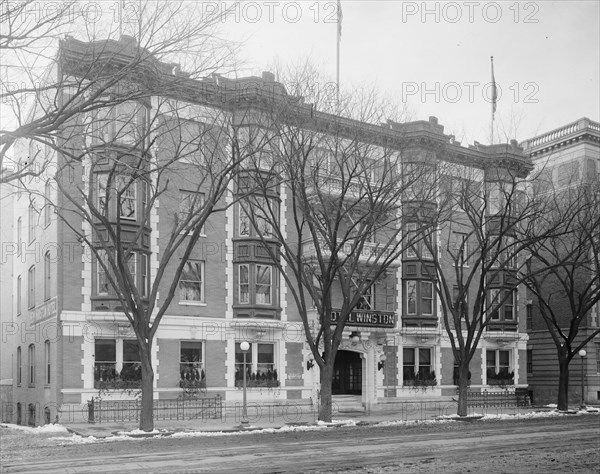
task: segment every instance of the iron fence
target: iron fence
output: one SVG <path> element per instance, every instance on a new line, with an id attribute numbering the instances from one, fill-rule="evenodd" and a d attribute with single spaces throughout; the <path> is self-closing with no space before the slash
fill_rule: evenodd
<path id="1" fill-rule="evenodd" d="M 515 389 L 514 392 L 505 391 L 499 392 L 489 392 L 485 391 L 481 392 L 468 392 L 467 397 L 469 407 L 479 407 L 483 408 L 494 407 L 526 407 L 531 405 L 527 389 Z"/>
<path id="2" fill-rule="evenodd" d="M 154 420 L 195 420 L 222 419 L 223 411 L 222 397 L 218 395 L 213 398 L 202 398 L 158 400 L 153 400 Z M 141 406 L 141 400 L 106 400 L 96 397 L 88 402 L 88 422 L 95 423 L 139 421 Z"/>

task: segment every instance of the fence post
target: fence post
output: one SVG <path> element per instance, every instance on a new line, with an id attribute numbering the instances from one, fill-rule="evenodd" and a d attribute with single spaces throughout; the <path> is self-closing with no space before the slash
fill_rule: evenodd
<path id="1" fill-rule="evenodd" d="M 94 412 L 94 398 L 92 398 L 92 399 L 88 401 L 88 422 L 91 423 L 95 423 Z"/>

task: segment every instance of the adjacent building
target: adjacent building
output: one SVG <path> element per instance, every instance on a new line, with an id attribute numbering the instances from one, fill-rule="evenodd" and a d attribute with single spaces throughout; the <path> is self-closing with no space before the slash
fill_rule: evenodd
<path id="1" fill-rule="evenodd" d="M 585 186 L 598 182 L 600 175 L 600 124 L 586 117 L 527 140 L 522 143 L 525 152 L 532 160 L 536 167 L 535 174 L 540 181 L 553 184 L 557 191 Z M 556 347 L 534 301 L 529 297 L 527 301 L 527 331 L 529 335 L 527 371 L 530 390 L 536 404 L 557 403 L 559 368 Z M 585 346 L 586 355 L 582 358 L 576 355 L 569 365 L 569 402 L 578 403 L 581 399 L 582 375 L 585 401 L 589 403 L 597 403 L 600 399 L 600 336 L 597 336 Z M 600 304 L 596 304 L 581 324 L 578 337 L 575 342 L 580 341 L 599 329 L 600 323 Z M 559 297 L 552 300 L 556 315 L 563 318 L 559 324 L 568 332 L 571 311 L 566 300 Z M 590 254 L 590 262 L 594 258 Z"/>

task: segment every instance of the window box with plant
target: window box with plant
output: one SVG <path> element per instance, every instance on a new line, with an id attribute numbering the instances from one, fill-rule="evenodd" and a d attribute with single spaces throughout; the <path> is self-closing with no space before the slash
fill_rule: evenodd
<path id="1" fill-rule="evenodd" d="M 249 388 L 256 387 L 263 388 L 270 388 L 279 387 L 280 383 L 276 369 L 273 370 L 269 369 L 266 371 L 257 370 L 255 373 L 248 368 L 246 376 L 246 386 Z M 241 369 L 237 369 L 235 375 L 235 387 L 239 388 L 243 388 L 243 373 Z"/>
<path id="2" fill-rule="evenodd" d="M 486 373 L 487 377 L 487 381 L 488 385 L 494 385 L 503 387 L 508 386 L 514 385 L 514 371 L 509 372 L 509 368 L 503 368 L 496 372 L 494 368 L 489 368 Z"/>
<path id="3" fill-rule="evenodd" d="M 416 374 L 414 371 L 406 370 L 404 372 L 404 386 L 415 387 L 424 387 L 424 388 L 436 386 L 437 382 L 435 371 L 419 370 Z"/>

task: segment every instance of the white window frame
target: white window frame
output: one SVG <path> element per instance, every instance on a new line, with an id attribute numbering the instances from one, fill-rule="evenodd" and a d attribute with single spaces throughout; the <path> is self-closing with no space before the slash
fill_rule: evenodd
<path id="1" fill-rule="evenodd" d="M 416 232 L 417 228 L 417 223 L 407 223 L 406 226 L 407 237 L 409 244 L 412 240 L 416 240 L 417 234 Z M 416 249 L 419 243 L 414 243 L 409 245 L 406 250 L 406 258 L 417 258 L 418 254 Z"/>
<path id="2" fill-rule="evenodd" d="M 465 268 L 469 268 L 469 237 L 467 233 L 457 231 L 453 231 L 455 242 L 455 250 L 456 252 L 455 257 L 457 261 L 456 265 L 457 264 Z M 460 250 L 462 245 L 462 251 Z M 458 263 L 462 261 L 462 264 Z"/>
<path id="3" fill-rule="evenodd" d="M 255 290 L 254 294 L 255 300 L 256 305 L 273 306 L 273 265 L 255 264 L 254 281 Z M 268 272 L 269 280 L 268 284 L 262 283 L 259 284 L 259 272 L 262 267 L 268 268 Z M 269 290 L 268 295 L 268 302 L 259 302 L 259 287 L 267 286 Z"/>
<path id="4" fill-rule="evenodd" d="M 203 209 L 205 202 L 205 194 L 201 192 L 184 190 L 180 190 L 179 195 L 179 203 L 178 212 L 180 220 L 187 219 L 187 215 L 197 209 Z M 186 231 L 184 227 L 180 229 L 180 234 L 188 234 L 192 233 L 191 229 Z M 205 236 L 205 226 L 203 225 L 200 231 L 200 236 Z M 197 205 L 193 206 L 194 201 Z"/>
<path id="5" fill-rule="evenodd" d="M 124 361 L 124 342 L 138 342 L 135 338 L 128 337 L 124 338 L 99 337 L 94 339 L 94 361 L 93 366 L 95 367 L 96 363 L 113 363 L 112 361 L 102 361 L 98 362 L 96 361 L 95 346 L 96 341 L 114 341 L 115 345 L 115 371 L 120 374 L 122 372 L 124 364 L 129 363 L 136 364 L 136 363 L 141 365 L 141 360 L 129 361 Z M 95 373 L 94 369 L 91 370 Z M 94 383 L 96 382 L 94 378 Z"/>
<path id="6" fill-rule="evenodd" d="M 490 352 L 494 352 L 494 365 L 495 373 L 499 373 L 501 368 L 500 363 L 500 353 L 502 352 L 508 354 L 508 371 L 509 373 L 514 371 L 513 351 L 509 349 L 501 349 L 491 348 L 487 347 L 486 350 L 486 380 L 487 378 L 487 370 L 493 367 L 489 363 L 489 358 L 488 356 Z"/>
<path id="7" fill-rule="evenodd" d="M 468 313 L 469 307 L 468 308 L 469 302 L 469 293 L 467 290 L 464 294 L 464 297 L 462 301 L 463 305 L 463 311 L 461 311 L 459 315 L 461 319 L 465 318 Z M 453 285 L 453 303 L 456 303 L 457 297 L 458 299 L 459 289 L 458 285 Z"/>
<path id="8" fill-rule="evenodd" d="M 429 350 L 429 360 L 430 358 L 429 367 L 430 367 L 429 371 L 430 373 L 435 371 L 434 358 L 434 348 L 429 346 L 421 347 L 423 346 L 409 346 L 402 348 L 403 352 L 403 361 L 402 365 L 403 371 L 403 383 L 407 380 L 415 380 L 413 379 L 404 379 L 404 370 L 407 366 L 405 362 L 404 350 L 412 350 L 414 355 L 414 365 L 413 371 L 416 377 L 421 368 L 420 354 L 420 350 Z"/>
<path id="9" fill-rule="evenodd" d="M 250 276 L 250 264 L 240 264 L 238 267 L 238 298 L 239 304 L 249 305 L 251 301 L 250 294 L 251 277 Z M 247 277 L 247 280 L 244 282 L 242 282 L 242 268 L 245 268 Z M 242 290 L 242 286 L 246 287 L 245 298 L 241 297 L 244 293 Z"/>
<path id="10" fill-rule="evenodd" d="M 418 315 L 418 280 L 406 280 L 406 315 Z M 414 298 L 414 312 L 411 312 L 409 308 L 410 308 L 409 299 L 410 296 L 409 285 L 414 284 L 413 290 Z"/>
<path id="11" fill-rule="evenodd" d="M 150 271 L 150 256 L 145 253 L 141 253 L 141 297 L 147 297 L 150 292 L 150 277 L 149 279 Z"/>
<path id="12" fill-rule="evenodd" d="M 108 201 L 107 210 L 108 215 L 110 215 L 110 193 L 107 189 L 108 185 L 108 173 L 98 173 L 95 175 L 96 185 L 96 205 L 98 212 L 105 217 L 109 217 L 104 212 L 104 206 L 106 201 Z"/>
<path id="13" fill-rule="evenodd" d="M 185 380 L 183 374 L 182 365 L 185 364 L 189 366 L 189 367 L 198 371 L 198 375 L 200 376 L 203 370 L 206 374 L 205 367 L 205 350 L 206 346 L 205 341 L 195 340 L 181 340 L 179 346 L 179 375 L 180 373 L 179 381 Z M 184 344 L 200 344 L 200 360 L 198 361 L 187 362 L 182 361 L 182 349 Z M 201 381 L 201 377 L 197 379 Z"/>
<path id="14" fill-rule="evenodd" d="M 110 283 L 108 277 L 107 272 L 98 261 L 101 259 L 104 261 L 108 271 L 109 270 L 108 257 L 106 250 L 102 249 L 97 250 L 98 254 L 96 261 L 96 294 L 100 296 L 107 296 L 110 292 Z M 103 291 L 100 284 L 102 279 L 106 280 L 106 291 Z M 101 279 L 102 274 L 105 276 Z"/>
<path id="15" fill-rule="evenodd" d="M 420 280 L 421 294 L 420 296 L 421 300 L 421 314 L 427 316 L 431 316 L 435 313 L 434 302 L 435 301 L 434 294 L 433 282 L 426 280 Z M 424 309 L 426 300 L 431 301 L 431 313 L 426 313 Z M 431 291 L 431 297 L 426 298 L 423 291 L 425 286 L 429 286 Z"/>
<path id="16" fill-rule="evenodd" d="M 502 306 L 497 306 L 501 296 L 501 288 L 493 288 L 489 290 L 489 310 L 492 314 L 490 321 L 501 321 L 501 314 Z M 494 313 L 498 314 L 494 317 Z"/>
<path id="17" fill-rule="evenodd" d="M 180 157 L 179 161 L 184 163 L 203 166 L 205 162 L 204 150 L 205 146 L 204 140 L 206 124 L 195 120 L 186 119 L 184 120 L 180 120 L 180 144 L 178 149 Z M 199 140 L 197 143 L 194 139 L 187 140 L 186 133 L 183 132 L 187 130 L 187 126 L 197 127 Z"/>
<path id="18" fill-rule="evenodd" d="M 504 297 L 504 301 L 502 307 L 502 317 L 504 321 L 516 321 L 516 301 L 517 297 L 516 293 L 517 289 L 504 289 L 505 294 Z M 506 318 L 506 312 L 508 307 L 510 307 L 510 318 Z M 510 293 L 510 298 L 506 298 L 506 293 Z"/>
<path id="19" fill-rule="evenodd" d="M 118 175 L 115 180 L 116 182 L 116 192 L 120 197 L 117 203 L 118 219 L 133 221 L 137 220 L 138 212 L 138 190 L 137 192 L 138 181 L 133 179 L 127 175 Z M 133 202 L 133 215 L 128 216 L 124 216 L 122 212 L 124 206 L 126 202 Z M 121 192 L 124 188 L 125 192 Z"/>
<path id="20" fill-rule="evenodd" d="M 247 356 L 247 363 L 250 367 L 251 372 L 256 373 L 259 369 L 259 365 L 271 365 L 273 371 L 277 370 L 277 344 L 273 342 L 262 342 L 249 342 L 250 346 L 249 350 L 246 352 Z M 258 345 L 266 345 L 272 347 L 273 361 L 272 363 L 265 363 L 259 364 L 258 359 Z M 238 354 L 238 348 L 242 341 L 235 341 L 235 354 Z M 235 367 L 237 371 L 238 366 L 242 366 L 244 362 L 239 362 L 235 361 Z M 240 349 L 239 353 L 243 354 Z"/>
<path id="21" fill-rule="evenodd" d="M 191 280 L 183 279 L 185 268 L 182 272 L 179 283 L 179 305 L 206 305 L 205 286 L 205 261 L 197 259 L 189 259 L 185 264 L 186 267 L 192 264 L 200 264 L 200 270 L 200 300 L 191 299 L 187 299 L 181 296 L 185 296 L 188 293 L 182 294 L 183 289 L 181 286 L 182 282 L 191 282 L 195 284 L 198 283 L 198 280 Z"/>

